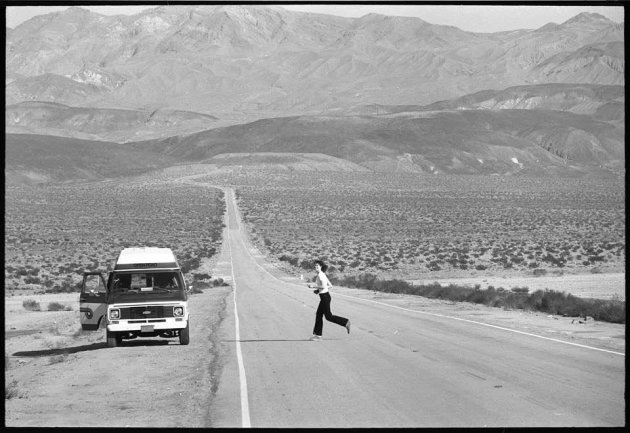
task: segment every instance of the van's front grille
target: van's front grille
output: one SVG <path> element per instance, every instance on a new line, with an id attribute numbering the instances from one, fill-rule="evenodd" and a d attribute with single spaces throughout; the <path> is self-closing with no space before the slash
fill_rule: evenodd
<path id="1" fill-rule="evenodd" d="M 158 318 L 173 317 L 173 306 L 149 306 L 135 307 L 124 307 L 120 309 L 121 319 L 131 320 L 136 319 L 147 319 Z"/>

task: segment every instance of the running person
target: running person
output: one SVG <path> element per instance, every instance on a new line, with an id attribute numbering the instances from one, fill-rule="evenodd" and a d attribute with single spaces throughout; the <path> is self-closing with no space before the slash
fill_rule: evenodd
<path id="1" fill-rule="evenodd" d="M 327 266 L 322 260 L 315 260 L 315 268 L 317 275 L 315 278 L 316 288 L 313 292 L 320 295 L 320 302 L 316 312 L 316 319 L 311 340 L 319 340 L 322 338 L 323 322 L 323 317 L 330 321 L 346 328 L 347 332 L 350 333 L 350 320 L 343 317 L 333 315 L 330 308 L 331 298 L 329 291 L 332 286 L 325 273 Z M 312 284 L 307 284 L 310 289 Z"/>

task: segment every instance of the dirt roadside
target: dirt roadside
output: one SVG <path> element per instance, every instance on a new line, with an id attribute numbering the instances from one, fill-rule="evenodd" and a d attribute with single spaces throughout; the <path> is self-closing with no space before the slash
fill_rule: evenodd
<path id="1" fill-rule="evenodd" d="M 189 298 L 191 317 L 191 343 L 182 347 L 176 339 L 139 339 L 126 341 L 122 347 L 110 348 L 106 347 L 104 330 L 93 332 L 81 332 L 78 308 L 78 294 L 5 297 L 5 426 L 74 427 L 78 426 L 123 427 L 203 427 L 211 425 L 208 409 L 222 363 L 220 344 L 216 333 L 223 319 L 226 301 L 231 293 L 231 287 L 215 287 Z M 26 298 L 38 300 L 43 307 L 53 300 L 73 307 L 73 311 L 45 312 L 24 311 L 20 302 Z M 10 392 L 13 396 L 7 400 L 6 392 Z"/>

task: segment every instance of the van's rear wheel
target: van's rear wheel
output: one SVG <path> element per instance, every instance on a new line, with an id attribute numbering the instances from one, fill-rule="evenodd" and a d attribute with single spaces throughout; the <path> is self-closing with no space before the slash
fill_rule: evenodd
<path id="1" fill-rule="evenodd" d="M 114 332 L 106 331 L 107 342 L 107 346 L 110 347 L 116 347 L 121 343 L 122 339 L 123 338 L 119 336 Z"/>
<path id="2" fill-rule="evenodd" d="M 190 341 L 189 332 L 189 322 L 186 327 L 186 328 L 180 330 L 179 336 L 179 340 L 181 345 L 188 345 Z"/>

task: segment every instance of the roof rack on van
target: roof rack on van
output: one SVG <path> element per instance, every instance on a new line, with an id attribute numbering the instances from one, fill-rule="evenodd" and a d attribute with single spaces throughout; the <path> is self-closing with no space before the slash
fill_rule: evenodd
<path id="1" fill-rule="evenodd" d="M 126 248 L 122 250 L 115 264 L 114 270 L 131 269 L 136 269 L 179 268 L 176 258 L 170 248 L 146 247 L 134 247 L 132 248 Z"/>

